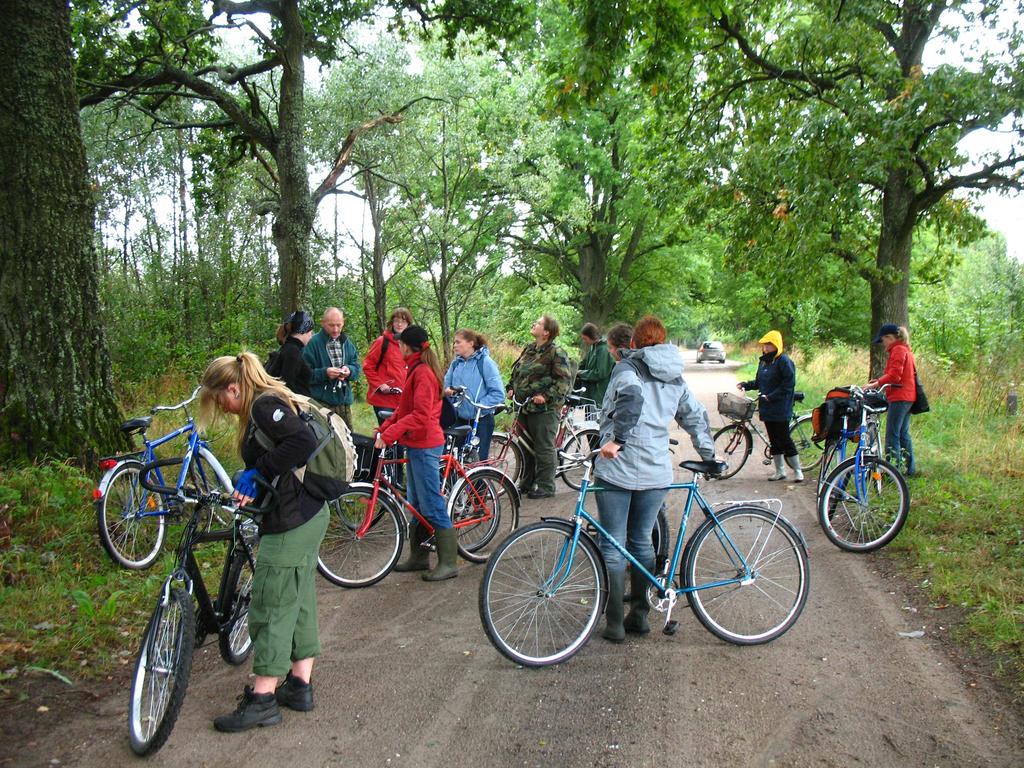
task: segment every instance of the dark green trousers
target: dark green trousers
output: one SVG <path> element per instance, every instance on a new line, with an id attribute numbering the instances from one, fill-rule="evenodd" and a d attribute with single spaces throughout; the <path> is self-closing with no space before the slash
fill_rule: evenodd
<path id="1" fill-rule="evenodd" d="M 555 493 L 555 470 L 557 466 L 557 454 L 554 444 L 558 424 L 559 410 L 550 410 L 539 413 L 520 413 L 519 420 L 529 437 L 533 450 L 533 455 L 528 451 L 524 451 L 524 464 L 521 485 L 528 492 L 535 483 L 538 491 Z"/>
<path id="2" fill-rule="evenodd" d="M 316 569 L 319 546 L 325 535 L 329 519 L 328 507 L 324 505 L 317 515 L 299 527 L 283 533 L 262 536 L 259 543 L 249 615 L 249 630 L 253 643 L 253 673 L 262 676 L 283 676 L 289 671 L 292 662 L 320 655 L 315 585 Z"/>

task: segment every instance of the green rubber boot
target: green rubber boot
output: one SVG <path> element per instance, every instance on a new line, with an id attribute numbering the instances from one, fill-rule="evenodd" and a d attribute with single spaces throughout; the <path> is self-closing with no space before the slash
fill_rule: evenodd
<path id="1" fill-rule="evenodd" d="M 458 576 L 457 559 L 457 531 L 453 528 L 436 530 L 435 539 L 437 548 L 438 562 L 435 568 L 422 575 L 422 579 L 426 581 L 437 581 L 449 579 Z"/>
<path id="2" fill-rule="evenodd" d="M 625 630 L 623 626 L 625 571 L 608 572 L 608 597 L 605 610 L 606 624 L 602 637 L 612 642 L 621 643 L 625 638 Z"/>
<path id="3" fill-rule="evenodd" d="M 647 600 L 647 592 L 648 580 L 636 569 L 632 569 L 630 575 L 630 600 L 631 608 L 623 623 L 625 632 L 640 635 L 647 635 L 651 630 L 648 620 L 649 606 Z M 653 571 L 653 563 L 648 569 Z"/>
<path id="4" fill-rule="evenodd" d="M 427 537 L 424 527 L 418 524 L 412 524 L 409 529 L 409 554 L 408 558 L 396 564 L 393 570 L 401 572 L 422 571 L 429 569 L 429 551 L 421 546 L 426 541 Z"/>

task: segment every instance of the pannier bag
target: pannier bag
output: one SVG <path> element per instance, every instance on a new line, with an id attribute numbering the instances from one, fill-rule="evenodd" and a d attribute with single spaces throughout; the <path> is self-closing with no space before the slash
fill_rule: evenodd
<path id="1" fill-rule="evenodd" d="M 367 482 L 371 481 L 375 473 L 375 465 L 377 452 L 374 447 L 375 438 L 352 432 L 352 437 L 355 449 L 355 460 L 354 480 Z"/>
<path id="2" fill-rule="evenodd" d="M 852 396 L 850 387 L 839 387 L 829 391 L 824 402 L 812 411 L 812 426 L 814 431 L 813 440 L 818 441 L 839 438 L 843 425 L 843 416 L 847 417 L 848 422 L 859 421 L 861 405 L 859 399 Z M 856 441 L 860 435 L 850 438 Z"/>
<path id="3" fill-rule="evenodd" d="M 755 401 L 747 397 L 728 392 L 722 392 L 717 394 L 718 402 L 718 411 L 721 415 L 731 419 L 739 420 L 743 420 L 751 418 L 755 409 Z"/>
<path id="4" fill-rule="evenodd" d="M 316 437 L 317 446 L 303 467 L 294 468 L 293 472 L 310 495 L 317 499 L 328 501 L 336 499 L 344 493 L 353 479 L 357 462 L 355 445 L 348 427 L 339 415 L 314 400 L 303 396 L 292 395 L 299 408 L 299 416 L 305 421 Z M 273 443 L 265 433 L 256 426 L 250 415 L 250 431 L 260 446 L 269 451 L 273 448 Z"/>

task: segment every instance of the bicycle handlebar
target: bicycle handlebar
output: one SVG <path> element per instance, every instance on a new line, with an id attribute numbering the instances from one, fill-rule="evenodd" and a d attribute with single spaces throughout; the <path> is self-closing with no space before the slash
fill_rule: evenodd
<path id="1" fill-rule="evenodd" d="M 144 465 L 140 469 L 140 484 L 148 491 L 166 496 L 200 502 L 206 501 L 236 513 L 245 514 L 251 518 L 262 515 L 264 510 L 257 507 L 239 505 L 233 496 L 224 494 L 217 490 L 212 490 L 206 495 L 199 493 L 197 489 L 192 489 L 187 487 L 179 488 L 148 482 L 147 479 L 152 471 L 158 467 L 182 464 L 182 457 L 173 457 L 155 461 Z M 269 483 L 261 477 L 257 477 L 255 482 L 273 496 L 277 496 L 276 489 Z"/>
<path id="2" fill-rule="evenodd" d="M 165 411 L 174 411 L 185 407 L 193 402 L 202 388 L 202 385 L 198 385 L 193 391 L 190 397 L 183 401 L 173 406 L 164 406 L 160 405 L 151 407 L 151 413 L 155 413 Z"/>

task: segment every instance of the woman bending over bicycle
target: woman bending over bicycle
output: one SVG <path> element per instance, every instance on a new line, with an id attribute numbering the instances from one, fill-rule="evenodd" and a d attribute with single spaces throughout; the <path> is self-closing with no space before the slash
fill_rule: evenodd
<path id="1" fill-rule="evenodd" d="M 656 568 L 652 534 L 658 512 L 674 479 L 667 426 L 673 418 L 689 435 L 702 460 L 713 460 L 715 451 L 707 412 L 682 379 L 683 361 L 676 347 L 666 343 L 667 329 L 657 317 L 645 316 L 633 329 L 632 348 L 618 350 L 622 360 L 614 367 L 602 406 L 600 429 L 601 452 L 594 465 L 594 474 L 604 491 L 596 494 L 601 525 L 617 540 L 626 542 L 626 549 L 651 572 Z M 631 571 L 630 614 L 624 619 L 625 560 L 605 536 L 599 543 L 608 569 L 609 589 L 603 638 L 620 643 L 628 632 L 643 635 L 651 630 L 648 622 L 647 581 L 638 570 Z"/>
<path id="2" fill-rule="evenodd" d="M 425 581 L 438 581 L 457 577 L 457 534 L 447 513 L 445 501 L 441 493 L 439 467 L 445 437 L 440 426 L 442 370 L 437 355 L 430 347 L 426 330 L 419 326 L 410 324 L 402 333 L 398 343 L 407 365 L 408 371 L 397 410 L 382 423 L 374 446 L 379 450 L 397 441 L 406 448 L 408 463 L 407 501 L 433 526 L 438 557 L 437 567 L 421 576 Z M 428 552 L 421 546 L 427 539 L 427 532 L 414 521 L 410 526 L 409 558 L 395 566 L 395 571 L 416 571 L 429 569 Z"/>
<path id="3" fill-rule="evenodd" d="M 455 355 L 444 377 L 445 396 L 454 394 L 452 387 L 464 387 L 469 399 L 483 405 L 495 407 L 505 403 L 505 393 L 498 365 L 490 357 L 486 337 L 468 329 L 461 329 L 455 333 L 454 346 Z M 480 414 L 477 429 L 479 459 L 489 458 L 489 447 L 495 424 L 493 412 Z M 463 400 L 457 408 L 457 425 L 472 425 L 476 417 L 476 407 Z"/>
<path id="4" fill-rule="evenodd" d="M 236 356 L 219 357 L 209 364 L 203 376 L 200 406 L 203 423 L 208 423 L 221 412 L 238 416 L 238 449 L 246 467 L 236 485 L 235 498 L 245 506 L 260 494 L 256 482 L 277 480 L 277 504 L 266 512 L 260 522 L 260 541 L 248 618 L 253 647 L 254 686 L 246 686 L 235 711 L 213 720 L 217 731 L 235 732 L 282 722 L 279 705 L 302 712 L 313 709 L 313 693 L 310 679 L 315 657 L 320 653 L 314 577 L 320 544 L 326 532 L 329 517 L 326 504 L 309 496 L 292 470 L 305 465 L 317 445 L 314 434 L 300 417 L 291 392 L 266 372 L 254 354 L 244 352 Z M 278 677 L 286 677 L 279 686 Z"/>
<path id="5" fill-rule="evenodd" d="M 768 479 L 774 481 L 786 479 L 785 463 L 794 470 L 794 480 L 801 483 L 804 479 L 798 451 L 790 435 L 790 421 L 792 417 L 796 376 L 795 365 L 789 357 L 783 353 L 783 340 L 780 332 L 772 329 L 758 341 L 763 348 L 755 379 L 737 384 L 739 390 L 759 390 L 759 414 L 767 432 L 775 471 Z"/>

